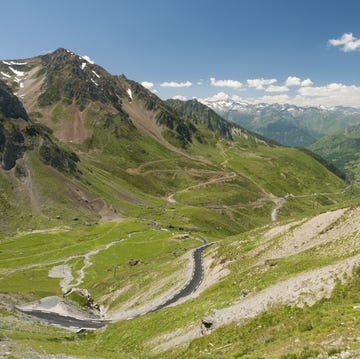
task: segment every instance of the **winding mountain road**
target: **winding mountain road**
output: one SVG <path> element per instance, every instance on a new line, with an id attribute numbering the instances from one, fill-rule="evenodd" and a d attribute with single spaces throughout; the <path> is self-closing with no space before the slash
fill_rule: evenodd
<path id="1" fill-rule="evenodd" d="M 188 187 L 184 189 L 174 193 L 169 194 L 167 198 L 168 202 L 171 203 L 176 203 L 176 199 L 175 201 L 174 196 L 176 193 L 183 193 L 188 191 L 191 190 L 197 189 L 209 185 L 222 183 L 227 181 L 235 179 L 238 175 L 234 172 L 224 172 L 226 173 L 222 176 L 213 178 L 204 182 L 199 183 Z"/>
<path id="2" fill-rule="evenodd" d="M 29 309 L 20 306 L 15 308 L 20 312 L 25 314 L 48 322 L 55 325 L 70 329 L 97 329 L 106 325 L 111 322 L 111 320 L 97 319 L 90 318 L 86 319 L 81 319 L 57 313 L 50 310 L 42 310 L 30 308 Z M 137 317 L 148 313 L 157 311 L 171 305 L 195 292 L 203 280 L 204 271 L 202 257 L 203 251 L 210 246 L 214 244 L 213 242 L 208 243 L 206 239 L 202 237 L 200 237 L 203 242 L 202 246 L 194 250 L 192 255 L 193 261 L 193 271 L 192 276 L 186 285 L 172 297 L 168 299 L 163 303 L 155 307 L 144 313 L 143 313 L 133 317 Z"/>
<path id="3" fill-rule="evenodd" d="M 202 246 L 198 248 L 193 252 L 194 268 L 192 277 L 188 283 L 177 293 L 171 298 L 166 301 L 162 304 L 150 310 L 149 312 L 154 312 L 170 305 L 191 294 L 197 290 L 203 279 L 203 275 L 204 273 L 203 268 L 202 257 L 202 253 L 205 249 L 214 243 L 207 243 Z"/>

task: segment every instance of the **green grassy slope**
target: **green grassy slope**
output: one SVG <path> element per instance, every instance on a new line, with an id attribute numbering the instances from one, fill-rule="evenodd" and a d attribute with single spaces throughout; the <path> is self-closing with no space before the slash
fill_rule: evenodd
<path id="1" fill-rule="evenodd" d="M 326 224 L 320 224 L 311 238 L 302 239 L 313 247 L 308 248 L 302 243 L 297 247 L 287 242 L 294 232 L 311 221 L 295 222 L 285 231 L 269 238 L 268 231 L 276 226 L 265 227 L 233 236 L 224 237 L 204 255 L 213 261 L 213 267 L 220 266 L 228 268 L 229 273 L 198 296 L 185 303 L 134 319 L 111 324 L 106 328 L 92 333 L 72 334 L 59 329 L 53 330 L 42 324 L 21 325 L 20 317 L 13 312 L 3 311 L 0 333 L 19 345 L 37 351 L 41 347 L 44 353 L 103 358 L 187 358 L 208 355 L 217 358 L 231 357 L 256 358 L 264 356 L 268 358 L 306 358 L 321 354 L 334 354 L 348 350 L 359 354 L 360 347 L 356 339 L 360 321 L 358 312 L 359 292 L 359 270 L 354 270 L 351 277 L 343 275 L 343 282 L 337 284 L 328 299 L 323 299 L 311 307 L 296 308 L 286 305 L 274 304 L 270 309 L 254 318 L 223 326 L 209 334 L 191 342 L 190 346 L 175 347 L 165 352 L 158 353 L 153 349 L 169 339 L 165 335 L 177 330 L 179 336 L 200 324 L 202 317 L 212 315 L 212 310 L 227 307 L 242 298 L 242 289 L 247 288 L 252 296 L 279 282 L 287 280 L 312 270 L 335 264 L 359 253 L 359 246 L 356 240 L 356 233 L 350 231 L 346 236 L 338 237 L 338 231 L 349 226 L 352 220 L 351 212 L 346 212 Z M 119 288 L 129 288 L 116 299 L 118 305 L 137 295 L 143 289 L 151 291 L 152 285 L 148 278 L 157 278 L 158 283 L 182 266 L 172 252 L 177 248 L 183 252 L 197 244 L 194 237 L 180 243 L 173 240 L 171 233 L 149 228 L 135 221 L 127 221 L 120 224 L 113 223 L 91 228 L 84 227 L 76 231 L 60 230 L 56 233 L 24 234 L 2 243 L 2 278 L 0 286 L 18 291 L 17 298 L 35 299 L 38 295 L 60 294 L 55 279 L 47 278 L 47 271 L 54 265 L 53 261 L 65 258 L 70 254 L 84 253 L 123 238 L 110 248 L 92 256 L 93 265 L 86 271 L 85 286 L 91 289 L 96 299 L 105 293 L 113 293 Z M 292 248 L 286 257 L 276 257 L 276 250 L 282 247 L 289 251 L 288 246 Z M 141 264 L 135 267 L 129 267 L 126 262 L 132 258 L 141 259 Z M 3 270 L 12 266 L 27 268 L 10 274 Z M 74 259 L 74 268 L 79 268 L 83 265 L 81 257 Z M 42 261 L 43 265 L 31 268 L 26 266 L 37 261 Z M 327 241 L 319 242 L 320 234 L 330 236 Z M 15 250 L 19 259 L 6 259 Z M 31 253 L 26 245 L 30 239 L 34 244 Z M 133 284 L 138 282 L 142 284 L 137 288 Z M 271 259 L 261 262 L 269 255 Z M 26 290 L 32 285 L 33 291 Z M 114 274 L 114 264 L 118 269 Z"/>
<path id="2" fill-rule="evenodd" d="M 38 67 L 43 61 L 45 67 L 34 76 L 40 77 L 49 72 L 48 92 L 34 105 L 41 115 L 29 115 L 34 135 L 33 146 L 25 149 L 13 168 L 0 171 L 0 204 L 1 216 L 0 257 L 0 337 L 6 338 L 19 349 L 20 357 L 22 348 L 44 353 L 103 358 L 163 357 L 150 351 L 156 346 L 150 343 L 156 337 L 194 324 L 214 308 L 223 308 L 239 298 L 239 285 L 262 288 L 303 271 L 332 263 L 341 258 L 341 253 L 321 253 L 310 259 L 310 251 L 279 260 L 265 275 L 256 261 L 260 257 L 246 258 L 248 251 L 262 245 L 265 227 L 272 223 L 271 215 L 279 198 L 287 199 L 277 213 L 276 221 L 290 221 L 343 206 L 346 197 L 343 192 L 344 182 L 311 157 L 299 150 L 277 146 L 239 128 L 232 131 L 231 137 L 221 137 L 204 124 L 185 118 L 141 86 L 123 77 L 113 77 L 100 68 L 88 63 L 82 70 L 83 59 L 62 50 L 49 57 L 36 59 Z M 141 306 L 184 283 L 190 274 L 189 259 L 192 250 L 201 245 L 202 236 L 217 243 L 205 251 L 208 271 L 221 266 L 230 271 L 223 279 L 216 281 L 199 296 L 179 305 L 127 321 L 122 321 L 92 333 L 73 334 L 38 323 L 29 326 L 10 306 L 15 303 L 22 303 L 53 295 L 61 295 L 69 288 L 87 289 L 96 301 L 111 310 Z M 73 142 L 68 139 L 77 134 L 74 127 L 70 137 L 61 139 L 59 131 L 74 121 L 86 131 Z M 188 351 L 175 350 L 166 357 L 199 356 L 203 342 L 199 339 Z M 61 287 L 61 278 L 54 278 L 48 273 L 59 266 L 73 276 L 65 289 Z M 102 98 L 97 85 L 91 85 L 84 69 L 98 74 L 108 95 Z M 56 74 L 57 69 L 70 57 L 73 61 Z M 237 346 L 225 353 L 233 356 L 237 353 Z M 231 343 L 236 341 L 224 328 L 224 332 Z M 135 267 L 128 264 L 131 259 L 140 261 Z M 55 133 L 43 126 L 47 123 Z"/>
<path id="3" fill-rule="evenodd" d="M 347 174 L 351 178 L 359 182 L 359 164 L 360 156 L 359 158 L 360 138 L 360 126 L 354 126 L 348 127 L 344 130 L 340 130 L 319 140 L 310 147 L 314 152 L 319 154 L 339 168 Z"/>
<path id="4" fill-rule="evenodd" d="M 183 101 L 179 100 L 170 99 L 165 102 L 179 113 L 191 119 L 195 124 L 199 124 L 203 125 L 220 136 L 230 139 L 232 138 L 232 130 L 234 125 L 230 123 L 223 120 L 218 114 L 208 107 L 202 104 L 195 99 L 187 101 Z"/>

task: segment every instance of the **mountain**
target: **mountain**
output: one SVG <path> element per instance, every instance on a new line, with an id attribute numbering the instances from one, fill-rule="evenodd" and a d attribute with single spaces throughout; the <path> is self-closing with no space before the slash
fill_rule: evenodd
<path id="1" fill-rule="evenodd" d="M 323 157 L 347 174 L 349 178 L 354 179 L 358 182 L 360 178 L 359 166 L 360 162 L 360 125 L 356 125 L 354 126 L 350 126 L 329 135 L 325 136 L 310 146 L 310 149 Z"/>
<path id="2" fill-rule="evenodd" d="M 243 101 L 239 102 L 234 100 L 227 95 L 224 99 L 218 100 L 206 99 L 201 101 L 226 119 L 284 145 L 299 147 L 306 147 L 315 142 L 320 138 L 325 135 L 343 128 L 360 123 L 360 109 L 343 107 L 327 108 L 322 106 L 318 107 L 299 107 L 294 105 L 284 104 L 251 104 Z"/>
<path id="3" fill-rule="evenodd" d="M 1 74 L 3 78 L 22 100 L 30 115 L 37 117 L 38 121 L 44 123 L 54 131 L 55 137 L 64 142 L 70 142 L 81 143 L 90 138 L 93 132 L 97 127 L 97 123 L 93 123 L 92 126 L 85 126 L 86 118 L 91 116 L 95 112 L 104 116 L 106 124 L 115 131 L 120 131 L 130 136 L 135 128 L 123 106 L 131 106 L 131 87 L 125 77 L 112 76 L 99 66 L 95 64 L 87 57 L 82 57 L 64 49 L 59 49 L 52 53 L 30 59 L 15 61 L 3 61 L 0 66 Z M 146 104 L 148 110 L 157 112 L 155 121 L 161 126 L 163 125 L 167 127 L 166 135 L 172 142 L 180 142 L 183 147 L 191 140 L 191 131 L 195 130 L 190 124 L 185 122 L 168 107 L 153 99 Z M 137 86 L 133 91 L 140 91 Z"/>
<path id="4" fill-rule="evenodd" d="M 208 107 L 199 102 L 195 99 L 187 101 L 183 101 L 174 99 L 170 99 L 165 102 L 175 110 L 182 115 L 192 120 L 195 124 L 202 125 L 214 132 L 218 135 L 232 140 L 232 132 L 235 128 L 235 126 L 226 121 L 214 111 Z"/>
<path id="5" fill-rule="evenodd" d="M 226 220 L 250 212 L 254 201 L 263 200 L 268 204 L 272 195 L 315 189 L 310 172 L 312 167 L 320 166 L 316 172 L 328 179 L 329 190 L 340 185 L 341 181 L 321 167 L 320 163 L 297 151 L 278 147 L 272 143 L 224 120 L 209 108 L 196 101 L 191 101 L 183 105 L 175 101 L 165 102 L 139 84 L 123 76 L 113 76 L 86 56 L 80 56 L 65 49 L 58 49 L 52 53 L 27 59 L 0 61 L 0 73 L 8 87 L 23 105 L 23 116 L 38 135 L 37 146 L 28 149 L 22 161 L 22 148 L 13 152 L 13 164 L 5 169 L 10 170 L 18 156 L 24 172 L 31 174 L 31 192 L 27 191 L 26 208 L 39 214 L 41 222 L 58 223 L 60 218 L 66 223 L 69 219 L 84 216 L 84 222 L 114 219 L 131 216 L 145 206 L 150 208 L 170 194 L 195 185 L 194 189 L 180 191 L 179 197 L 184 205 L 198 206 L 199 215 L 204 205 L 221 222 L 220 212 L 211 209 L 226 206 Z M 267 219 L 254 216 L 235 226 L 225 226 L 231 231 L 241 230 Z M 195 183 L 205 183 L 214 181 L 214 193 L 205 190 L 206 186 L 196 187 Z M 282 165 L 289 162 L 294 164 L 288 172 L 283 170 Z M 228 195 L 220 198 L 217 192 L 228 188 Z M 12 184 L 16 192 L 25 192 L 24 183 L 18 188 Z M 244 212 L 234 205 L 239 202 L 247 207 Z M 48 192 L 45 182 L 52 183 L 52 193 Z M 311 163 L 305 171 L 303 167 L 307 160 Z M 49 164 L 57 172 L 48 172 Z M 64 205 L 58 202 L 57 198 L 64 198 Z M 279 164 L 275 171 L 271 161 Z M 289 183 L 288 176 L 298 179 Z M 54 201 L 44 200 L 49 194 Z M 196 222 L 196 215 L 188 221 Z M 6 172 L 2 176 L 10 177 Z"/>
<path id="6" fill-rule="evenodd" d="M 42 162 L 50 165 L 62 171 L 77 173 L 76 162 L 79 160 L 75 153 L 71 153 L 58 144 L 51 134 L 51 130 L 45 126 L 36 123 L 30 119 L 21 101 L 12 93 L 10 89 L 4 82 L 0 80 L 0 150 L 2 161 L 2 168 L 5 170 L 10 170 L 15 167 L 17 160 L 23 157 L 24 153 L 36 150 Z"/>
<path id="7" fill-rule="evenodd" d="M 248 337 L 261 341 L 259 351 L 266 345 L 275 345 L 271 324 L 279 323 L 277 329 L 287 341 L 278 351 L 290 347 L 298 337 L 302 344 L 317 321 L 331 318 L 331 329 L 340 325 L 327 301 L 333 306 L 342 292 L 340 312 L 347 309 L 349 321 L 357 313 L 354 308 L 356 282 L 338 283 L 332 295 L 337 278 L 349 278 L 357 259 L 350 258 L 356 249 L 357 240 L 346 242 L 341 230 L 355 240 L 357 209 L 343 209 L 348 199 L 344 181 L 322 164 L 322 160 L 306 151 L 278 145 L 223 119 L 199 102 L 165 102 L 136 82 L 123 75 L 113 76 L 88 58 L 64 49 L 58 49 L 52 53 L 27 59 L 0 61 L 1 86 L 0 97 L 0 149 L 3 165 L 0 171 L 0 335 L 3 351 L 15 357 L 43 357 L 51 355 L 106 358 L 183 357 L 199 357 L 214 347 L 208 343 L 209 334 L 216 343 L 217 356 L 226 357 L 250 355 L 259 347 L 247 344 Z M 324 298 L 318 313 L 308 305 L 301 311 L 289 306 L 303 298 L 306 292 L 311 300 Z M 72 330 L 84 328 L 77 333 L 48 325 L 60 318 L 71 321 Z M 248 327 L 242 325 L 238 303 L 244 303 L 250 311 Z M 188 349 L 172 349 L 173 338 L 177 342 L 196 340 Z M 38 314 L 45 320 L 38 322 L 23 313 Z M 253 295 L 264 305 L 248 305 Z M 268 304 L 272 311 L 254 319 Z M 315 270 L 319 285 L 312 285 L 311 275 Z M 88 331 L 88 326 L 106 326 L 100 330 Z M 240 319 L 234 328 L 228 320 L 232 318 Z"/>
<path id="8" fill-rule="evenodd" d="M 57 142 L 51 134 L 51 130 L 45 126 L 34 122 L 30 119 L 21 102 L 4 82 L 0 80 L 0 156 L 1 160 L 0 181 L 1 194 L 0 199 L 0 226 L 3 232 L 11 228 L 16 224 L 21 226 L 34 225 L 33 219 L 38 224 L 39 207 L 44 204 L 50 199 L 40 195 L 35 182 L 34 166 L 35 161 L 38 166 L 51 168 L 58 178 L 62 178 L 62 183 L 66 182 L 66 176 L 70 174 L 76 178 L 81 174 L 77 167 L 78 157 L 75 153 Z M 47 185 L 51 185 L 51 180 Z M 57 206 L 62 205 L 58 202 Z M 63 204 L 67 206 L 68 202 Z"/>

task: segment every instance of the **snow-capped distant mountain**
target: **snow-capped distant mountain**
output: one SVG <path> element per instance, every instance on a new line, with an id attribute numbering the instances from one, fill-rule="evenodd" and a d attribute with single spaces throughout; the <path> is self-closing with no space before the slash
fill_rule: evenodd
<path id="1" fill-rule="evenodd" d="M 360 109 L 340 106 L 329 108 L 324 106 L 314 107 L 301 107 L 291 104 L 280 104 L 276 103 L 272 104 L 260 103 L 255 104 L 233 98 L 227 95 L 221 93 L 211 98 L 203 99 L 198 100 L 211 108 L 224 118 L 248 129 L 285 145 L 305 147 L 313 143 L 323 136 L 342 128 L 360 123 Z"/>

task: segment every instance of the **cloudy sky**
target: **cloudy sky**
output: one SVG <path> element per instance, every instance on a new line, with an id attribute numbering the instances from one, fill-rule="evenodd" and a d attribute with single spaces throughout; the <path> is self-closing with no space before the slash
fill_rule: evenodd
<path id="1" fill-rule="evenodd" d="M 88 55 L 98 64 L 114 74 L 122 74 L 143 84 L 164 99 L 172 97 L 185 98 L 232 97 L 252 102 L 284 102 L 302 105 L 343 105 L 360 107 L 360 1 L 356 0 L 198 0 L 66 0 L 59 1 L 36 0 L 0 0 L 0 11 L 2 15 L 0 36 L 1 40 L 0 59 L 23 58 L 45 53 L 62 46 L 81 55 Z"/>

